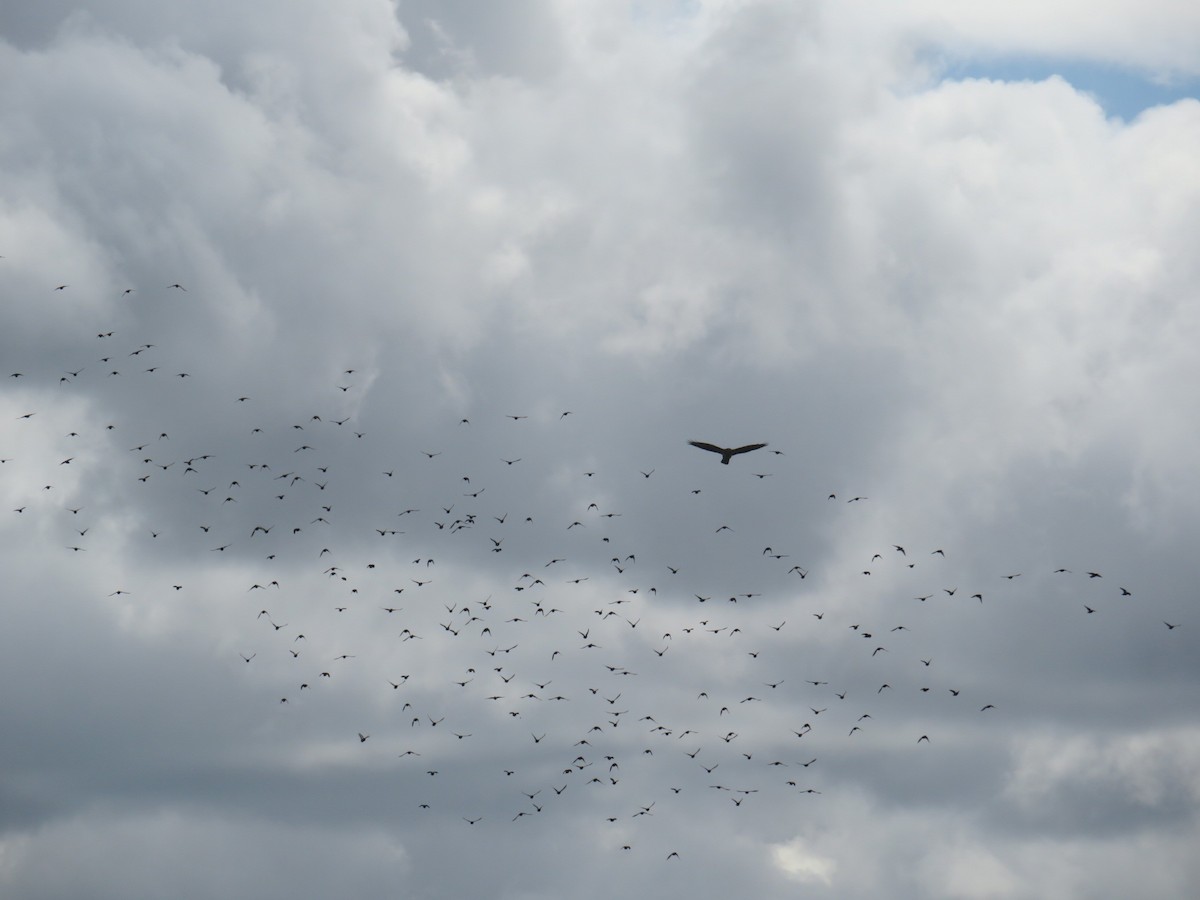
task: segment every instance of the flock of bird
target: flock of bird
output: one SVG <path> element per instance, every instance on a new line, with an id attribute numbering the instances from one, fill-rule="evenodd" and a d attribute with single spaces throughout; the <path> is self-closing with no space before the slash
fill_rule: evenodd
<path id="1" fill-rule="evenodd" d="M 487 413 L 489 437 L 506 428 L 502 453 L 476 438 L 480 414 L 452 417 L 457 448 L 376 440 L 355 364 L 338 370 L 303 415 L 277 403 L 258 403 L 253 382 L 216 401 L 222 412 L 198 417 L 223 382 L 214 370 L 183 370 L 155 336 L 110 328 L 78 338 L 76 359 L 60 370 L 31 358 L 8 378 L 6 405 L 28 403 L 0 432 L 0 477 L 8 495 L 22 498 L 11 511 L 51 539 L 66 566 L 100 553 L 131 559 L 160 555 L 165 563 L 98 591 L 96 601 L 134 612 L 186 600 L 218 609 L 228 627 L 218 642 L 230 664 L 224 678 L 270 707 L 266 715 L 310 722 L 297 735 L 390 763 L 389 785 L 417 815 L 440 815 L 470 830 L 568 811 L 615 830 L 614 847 L 634 851 L 640 826 L 682 800 L 749 814 L 763 802 L 814 802 L 832 788 L 825 770 L 858 741 L 883 740 L 930 753 L 948 722 L 1004 715 L 1003 703 L 953 660 L 934 619 L 952 605 L 955 616 L 986 616 L 1016 590 L 1023 572 L 1003 571 L 990 584 L 958 585 L 946 549 L 893 543 L 864 552 L 861 569 L 836 575 L 914 586 L 886 620 L 864 618 L 829 601 L 832 577 L 783 536 L 761 546 L 737 539 L 746 511 L 690 507 L 715 479 L 744 479 L 748 491 L 800 454 L 759 443 L 730 447 L 680 437 L 680 456 L 625 470 L 551 457 L 555 431 L 582 427 L 574 411 Z M 679 505 L 692 555 L 664 559 L 640 545 L 650 527 L 610 500 L 657 489 L 663 467 L 690 464 L 688 444 L 727 465 L 747 453 L 746 466 L 707 470 L 697 486 L 653 502 Z M 1082 618 L 1137 601 L 1134 589 L 1099 571 L 1061 568 L 1046 575 L 1072 581 Z M 839 514 L 870 507 L 870 498 L 834 489 L 809 500 Z M 202 577 L 225 585 L 221 598 L 200 595 L 192 582 Z M 734 585 L 708 582 L 714 568 L 747 573 Z M 49 445 L 55 458 L 29 458 L 13 448 Z M 1182 624 L 1161 619 L 1164 640 Z M 163 580 L 168 563 L 184 574 Z"/>

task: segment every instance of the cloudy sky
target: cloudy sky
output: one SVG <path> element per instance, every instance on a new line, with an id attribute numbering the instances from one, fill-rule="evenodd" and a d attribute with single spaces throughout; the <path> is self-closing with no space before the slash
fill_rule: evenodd
<path id="1" fill-rule="evenodd" d="M 50 0 L 0 6 L 0 537 L 0 892 L 7 898 L 413 897 L 1177 898 L 1200 892 L 1200 619 L 1195 610 L 1195 535 L 1200 532 L 1200 261 L 1200 13 L 1172 0 L 1087 6 L 1066 0 L 965 9 L 956 2 L 431 2 L 268 0 L 254 4 Z M 725 466 L 689 439 L 731 446 L 768 442 Z"/>

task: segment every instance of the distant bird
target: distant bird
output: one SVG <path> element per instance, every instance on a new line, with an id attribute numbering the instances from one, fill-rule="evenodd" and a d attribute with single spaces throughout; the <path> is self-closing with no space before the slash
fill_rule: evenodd
<path id="1" fill-rule="evenodd" d="M 715 453 L 720 454 L 722 464 L 728 465 L 733 456 L 753 451 L 767 446 L 766 442 L 747 445 L 735 448 L 725 448 L 709 443 L 691 440 L 687 442 L 692 446 Z"/>

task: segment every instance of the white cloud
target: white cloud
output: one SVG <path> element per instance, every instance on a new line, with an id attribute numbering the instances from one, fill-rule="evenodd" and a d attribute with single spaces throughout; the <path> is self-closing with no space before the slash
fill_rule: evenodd
<path id="1" fill-rule="evenodd" d="M 833 877 L 837 868 L 835 861 L 810 853 L 802 839 L 795 839 L 789 842 L 771 846 L 772 862 L 790 878 L 801 883 L 821 883 L 828 886 L 833 884 Z"/>
<path id="2" fill-rule="evenodd" d="M 536 4 L 479 14 L 472 5 L 364 0 L 346 5 L 267 3 L 248 11 L 106 2 L 70 16 L 54 5 L 0 12 L 0 217 L 0 353 L 21 376 L 0 387 L 0 490 L 7 585 L 0 663 L 18 690 L 5 694 L 0 787 L 5 895 L 161 896 L 164 884 L 195 883 L 200 897 L 391 888 L 425 896 L 791 896 L 798 889 L 837 897 L 1186 896 L 1199 877 L 1185 851 L 1197 802 L 1195 735 L 1176 724 L 1195 688 L 1187 538 L 1197 526 L 1194 287 L 1200 103 L 1185 100 L 1120 123 L 1067 82 L 937 81 L 936 58 L 1058 53 L 1178 75 L 1194 68 L 1189 10 L 1125 5 L 1072 27 L 1073 4 L 1017 5 L 1003 14 L 943 4 L 877 5 L 873 18 L 826 3 Z M 724 467 L 686 439 L 770 443 Z M 124 875 L 148 844 L 157 862 L 133 886 Z"/>

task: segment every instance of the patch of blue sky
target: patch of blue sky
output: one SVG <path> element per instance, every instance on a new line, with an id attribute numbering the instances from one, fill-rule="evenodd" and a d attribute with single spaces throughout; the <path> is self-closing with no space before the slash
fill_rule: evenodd
<path id="1" fill-rule="evenodd" d="M 1003 57 L 984 60 L 975 60 L 945 63 L 941 74 L 942 80 L 990 79 L 1000 81 L 1042 81 L 1056 74 L 1077 89 L 1094 97 L 1109 117 L 1130 121 L 1143 111 L 1156 106 L 1168 105 L 1185 98 L 1200 99 L 1200 77 L 1185 75 L 1162 77 L 1140 70 L 1097 62 L 1059 60 L 1037 57 Z"/>

